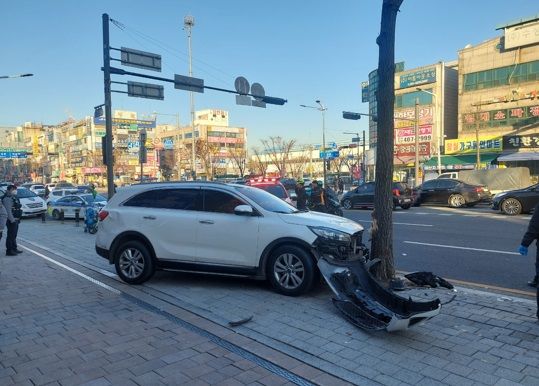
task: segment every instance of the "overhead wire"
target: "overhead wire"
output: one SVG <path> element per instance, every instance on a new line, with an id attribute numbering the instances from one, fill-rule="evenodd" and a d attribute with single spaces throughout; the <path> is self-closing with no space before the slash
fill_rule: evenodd
<path id="1" fill-rule="evenodd" d="M 111 19 L 111 22 L 122 31 L 128 35 L 139 44 L 148 49 L 148 45 L 141 43 L 134 35 L 135 33 L 139 37 L 169 53 L 173 56 L 183 61 L 187 64 L 188 62 L 188 55 L 153 37 L 126 25 L 116 20 Z M 210 72 L 197 66 L 197 70 L 205 74 L 224 85 L 230 86 L 230 84 L 235 78 L 235 77 L 216 67 L 197 58 L 193 58 L 193 62 L 194 62 L 227 76 L 231 81 L 226 81 Z M 170 70 L 175 71 L 167 65 L 165 67 Z"/>

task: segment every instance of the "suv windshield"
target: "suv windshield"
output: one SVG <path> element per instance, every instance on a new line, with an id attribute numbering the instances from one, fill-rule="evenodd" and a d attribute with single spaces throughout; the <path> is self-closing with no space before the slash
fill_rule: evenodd
<path id="1" fill-rule="evenodd" d="M 290 214 L 299 212 L 296 208 L 277 197 L 261 189 L 247 186 L 234 186 L 234 189 L 245 196 L 254 201 L 264 209 L 272 212 Z"/>

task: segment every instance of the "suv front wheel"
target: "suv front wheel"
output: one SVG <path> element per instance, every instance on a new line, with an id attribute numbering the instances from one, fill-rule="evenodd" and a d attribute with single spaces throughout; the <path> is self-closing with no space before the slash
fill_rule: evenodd
<path id="1" fill-rule="evenodd" d="M 155 270 L 154 263 L 150 253 L 145 245 L 139 241 L 134 240 L 123 243 L 117 250 L 117 256 L 115 260 L 115 264 L 116 272 L 122 280 L 130 284 L 140 284 L 146 281 L 154 274 Z"/>
<path id="2" fill-rule="evenodd" d="M 313 261 L 311 257 L 306 251 L 299 247 L 293 245 L 278 247 L 272 254 L 268 263 L 268 270 L 267 275 L 270 282 L 276 291 L 285 295 L 292 296 L 297 296 L 308 291 L 311 287 L 313 283 L 315 275 L 315 269 Z"/>

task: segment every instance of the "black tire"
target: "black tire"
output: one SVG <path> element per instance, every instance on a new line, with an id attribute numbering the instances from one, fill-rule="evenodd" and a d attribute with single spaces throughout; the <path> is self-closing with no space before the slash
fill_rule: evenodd
<path id="1" fill-rule="evenodd" d="M 410 209 L 411 205 L 412 204 L 404 204 L 406 205 L 401 205 L 401 207 L 403 210 L 407 210 Z"/>
<path id="2" fill-rule="evenodd" d="M 502 201 L 500 205 L 501 210 L 504 214 L 512 216 L 517 215 L 522 213 L 522 204 L 518 199 L 510 197 Z"/>
<path id="3" fill-rule="evenodd" d="M 58 210 L 54 209 L 52 212 L 52 215 L 53 219 L 58 220 L 60 219 L 60 212 Z"/>
<path id="4" fill-rule="evenodd" d="M 352 204 L 350 200 L 349 199 L 345 199 L 342 203 L 343 208 L 346 209 L 352 209 Z"/>
<path id="5" fill-rule="evenodd" d="M 448 205 L 453 208 L 459 208 L 465 205 L 465 198 L 460 194 L 453 194 L 449 197 L 448 201 Z"/>
<path id="6" fill-rule="evenodd" d="M 139 241 L 134 240 L 125 242 L 116 249 L 114 262 L 117 274 L 122 280 L 130 284 L 140 284 L 148 280 L 155 273 L 155 265 L 151 255 L 146 245 Z"/>
<path id="7" fill-rule="evenodd" d="M 298 296 L 310 290 L 316 276 L 316 269 L 312 257 L 303 249 L 294 245 L 286 245 L 277 248 L 269 258 L 267 268 L 267 277 L 276 292 L 289 296 Z"/>

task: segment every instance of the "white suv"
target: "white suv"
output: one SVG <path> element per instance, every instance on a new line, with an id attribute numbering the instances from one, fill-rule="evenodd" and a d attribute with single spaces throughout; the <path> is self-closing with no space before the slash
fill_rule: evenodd
<path id="1" fill-rule="evenodd" d="M 266 191 L 248 186 L 208 182 L 144 183 L 118 190 L 99 215 L 99 230 L 96 241 L 96 252 L 114 264 L 119 277 L 127 283 L 138 284 L 148 280 L 156 269 L 169 269 L 237 275 L 268 279 L 278 292 L 288 295 L 297 295 L 308 291 L 318 276 L 317 260 L 322 256 L 343 260 L 357 257 L 361 252 L 363 227 L 353 221 L 340 217 L 314 212 L 300 211 Z"/>

